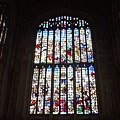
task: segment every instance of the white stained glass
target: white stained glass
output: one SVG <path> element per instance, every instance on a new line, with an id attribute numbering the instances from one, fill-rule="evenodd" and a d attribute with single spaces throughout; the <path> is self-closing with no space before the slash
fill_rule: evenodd
<path id="1" fill-rule="evenodd" d="M 79 32 L 77 28 L 75 28 L 74 31 L 74 50 L 75 58 L 75 62 L 78 63 L 80 62 L 80 47 L 79 36 Z"/>
<path id="2" fill-rule="evenodd" d="M 55 63 L 60 63 L 60 30 L 58 28 L 55 32 L 55 52 L 54 63 L 57 64 Z"/>
<path id="3" fill-rule="evenodd" d="M 85 35 L 85 31 L 82 27 L 80 30 L 80 36 L 81 50 L 81 62 L 87 62 L 87 58 L 86 49 L 86 44 Z"/>
<path id="4" fill-rule="evenodd" d="M 34 63 L 40 63 L 40 55 L 42 40 L 41 42 L 42 38 L 42 31 L 40 29 L 37 33 L 36 44 L 35 50 L 35 54 Z"/>
<path id="5" fill-rule="evenodd" d="M 46 63 L 47 53 L 47 38 L 48 32 L 49 31 L 45 30 L 43 32 L 42 42 L 42 46 L 41 57 L 41 63 Z"/>
<path id="6" fill-rule="evenodd" d="M 74 101 L 74 95 L 73 91 L 74 93 L 73 88 L 73 67 L 70 65 L 68 68 L 68 114 L 73 114 L 74 112 L 74 103 L 73 105 Z"/>
<path id="7" fill-rule="evenodd" d="M 72 31 L 73 30 L 69 29 L 67 31 L 67 63 L 73 63 L 73 53 L 72 40 Z"/>
<path id="8" fill-rule="evenodd" d="M 45 21 L 39 25 L 39 29 L 37 33 L 35 51 L 34 66 L 38 66 L 34 68 L 32 84 L 31 97 L 30 110 L 30 114 L 43 114 L 45 115 L 50 114 L 77 114 L 81 115 L 94 114 L 98 114 L 98 108 L 96 88 L 96 83 L 94 65 L 92 42 L 91 30 L 88 25 L 88 22 L 84 20 L 77 17 L 67 16 L 63 15 L 53 18 L 51 18 L 47 21 Z"/>
<path id="9" fill-rule="evenodd" d="M 56 66 L 54 70 L 54 87 L 53 100 L 53 114 L 58 114 L 59 112 L 59 105 L 60 101 L 59 94 L 60 93 L 59 90 L 59 81 L 60 77 L 59 79 L 60 73 L 60 71 L 58 66 Z"/>
<path id="10" fill-rule="evenodd" d="M 37 90 L 38 86 L 38 79 L 39 73 L 39 69 L 36 67 L 34 70 L 32 84 L 31 96 L 30 107 L 30 114 L 36 114 L 36 107 L 38 92 L 38 88 Z"/>
<path id="11" fill-rule="evenodd" d="M 53 59 L 53 31 L 51 31 L 53 30 L 49 31 L 48 44 L 47 58 L 47 63 L 52 63 Z"/>

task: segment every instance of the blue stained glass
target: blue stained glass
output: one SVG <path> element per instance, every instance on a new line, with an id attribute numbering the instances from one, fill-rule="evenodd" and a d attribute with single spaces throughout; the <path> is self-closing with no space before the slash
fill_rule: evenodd
<path id="1" fill-rule="evenodd" d="M 63 29 L 61 31 L 61 63 L 66 63 L 66 31 L 67 30 Z"/>
<path id="2" fill-rule="evenodd" d="M 46 63 L 47 53 L 47 39 L 48 31 L 46 30 L 43 31 L 42 45 L 41 58 L 41 63 Z"/>
<path id="3" fill-rule="evenodd" d="M 86 74 L 87 69 L 88 68 L 84 67 L 82 69 L 82 78 L 83 92 L 84 90 L 83 94 L 83 98 L 84 110 L 84 114 L 90 114 L 90 96 L 89 91 L 90 93 L 89 88 L 89 83 L 88 78 L 88 74 Z"/>
<path id="4" fill-rule="evenodd" d="M 94 71 L 94 67 L 92 65 L 89 67 L 90 71 L 94 72 L 92 71 Z"/>
<path id="5" fill-rule="evenodd" d="M 84 20 L 82 20 L 82 26 L 84 26 Z"/>
<path id="6" fill-rule="evenodd" d="M 85 39 L 85 31 L 82 27 L 80 30 L 80 37 L 81 51 L 81 62 L 87 62 L 87 58 L 86 45 L 87 45 Z"/>
<path id="7" fill-rule="evenodd" d="M 89 74 L 90 84 L 90 88 L 91 102 L 91 106 L 92 112 L 93 114 L 97 114 L 98 112 L 98 105 L 97 100 L 96 87 L 95 74 L 94 68 L 91 64 L 89 67 Z"/>
<path id="8" fill-rule="evenodd" d="M 53 30 L 49 31 L 48 41 L 48 45 L 47 58 L 47 63 L 52 63 L 53 59 L 53 31 L 51 31 Z"/>
<path id="9" fill-rule="evenodd" d="M 67 16 L 57 16 L 59 17 L 52 18 L 47 21 L 45 21 L 39 25 L 39 29 L 37 33 L 36 41 L 35 54 L 34 63 L 36 67 L 34 68 L 32 84 L 31 97 L 30 110 L 30 114 L 75 114 L 73 113 L 82 114 L 98 114 L 98 108 L 96 88 L 95 70 L 93 64 L 94 61 L 93 56 L 92 40 L 91 35 L 91 30 L 88 25 L 89 25 L 85 20 L 81 20 L 77 17 Z"/>
<path id="10" fill-rule="evenodd" d="M 70 65 L 69 64 L 68 71 L 68 112 L 69 114 L 73 114 L 74 112 L 73 97 L 74 99 L 73 86 L 73 67 Z"/>
<path id="11" fill-rule="evenodd" d="M 56 65 L 56 67 L 54 69 L 54 87 L 53 100 L 53 114 L 58 114 L 59 112 L 59 104 L 60 100 L 59 95 L 59 78 L 60 80 L 59 75 L 60 73 L 58 65 Z"/>
<path id="12" fill-rule="evenodd" d="M 81 73 L 81 68 L 78 64 L 76 67 L 75 77 L 76 81 L 76 104 L 77 110 L 77 114 L 83 114 L 83 110 L 81 109 L 83 109 L 83 105 L 82 94 L 82 83 L 81 85 L 82 82 L 81 77 L 82 71 Z"/>
<path id="13" fill-rule="evenodd" d="M 54 63 L 57 64 L 55 63 L 60 63 L 60 30 L 58 28 L 55 32 L 55 52 Z"/>
<path id="14" fill-rule="evenodd" d="M 61 107 L 60 105 L 61 109 L 60 114 L 66 114 L 67 110 L 66 109 L 66 99 L 67 95 L 66 97 L 67 89 L 67 85 L 66 81 L 67 83 L 66 78 L 66 68 L 67 67 L 63 66 L 61 68 L 61 91 L 60 96 L 61 97 L 60 100 Z"/>
<path id="15" fill-rule="evenodd" d="M 67 62 L 69 63 L 73 63 L 73 53 L 72 40 L 72 31 L 73 30 L 69 29 L 67 31 Z"/>
<path id="16" fill-rule="evenodd" d="M 86 34 L 87 46 L 87 50 L 88 58 L 88 62 L 93 62 L 93 54 L 92 43 L 91 36 L 91 32 L 89 27 L 88 26 L 86 30 Z"/>
<path id="17" fill-rule="evenodd" d="M 50 66 L 47 68 L 46 75 L 46 80 L 45 93 L 45 110 L 44 108 L 45 114 L 50 114 L 50 108 L 51 94 L 51 82 L 52 72 L 52 68 Z"/>
<path id="18" fill-rule="evenodd" d="M 75 58 L 75 62 L 78 63 L 80 62 L 80 43 L 79 36 L 79 32 L 77 28 L 75 28 L 74 31 L 74 50 Z"/>

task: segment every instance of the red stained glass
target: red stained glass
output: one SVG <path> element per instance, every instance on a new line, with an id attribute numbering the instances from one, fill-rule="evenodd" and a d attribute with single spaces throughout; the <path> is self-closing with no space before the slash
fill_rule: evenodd
<path id="1" fill-rule="evenodd" d="M 91 30 L 87 21 L 79 19 L 78 17 L 66 16 L 57 16 L 59 17 L 52 18 L 47 21 L 45 21 L 39 25 L 39 29 L 37 32 L 35 51 L 34 64 L 35 66 L 33 74 L 32 86 L 31 93 L 30 110 L 30 114 L 98 114 L 98 108 L 96 88 L 96 83 L 94 65 L 92 41 Z"/>

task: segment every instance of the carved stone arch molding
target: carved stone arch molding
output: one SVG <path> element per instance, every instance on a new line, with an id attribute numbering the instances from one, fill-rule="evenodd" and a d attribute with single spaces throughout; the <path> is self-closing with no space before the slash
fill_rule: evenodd
<path id="1" fill-rule="evenodd" d="M 30 23 L 31 23 L 30 25 L 28 20 L 28 23 L 26 25 L 26 31 L 27 31 L 25 36 L 27 45 L 31 55 L 30 59 L 26 59 L 30 62 L 29 63 L 27 66 L 28 66 L 29 70 L 28 69 L 29 72 L 25 74 L 29 77 L 26 80 L 26 84 L 23 89 L 25 90 L 26 88 L 24 99 L 24 103 L 23 110 L 22 114 L 23 118 L 27 118 L 36 119 L 36 120 L 41 118 L 41 119 L 45 118 L 44 119 L 56 120 L 55 119 L 75 119 L 73 120 L 82 119 L 99 119 L 99 115 L 90 115 L 86 116 L 84 115 L 82 116 L 78 115 L 74 115 L 68 116 L 70 115 L 63 116 L 58 115 L 52 116 L 54 115 L 45 116 L 33 115 L 29 115 L 29 106 L 30 96 L 31 84 L 33 68 L 32 68 L 34 56 L 34 49 L 36 37 L 36 32 L 37 34 L 38 27 L 41 22 L 44 22 L 44 20 L 48 20 L 50 18 L 61 15 L 67 15 L 76 16 L 89 22 L 92 32 L 93 47 L 94 51 L 94 57 L 96 62 L 95 63 L 96 69 L 96 73 L 99 74 L 99 67 L 96 65 L 100 64 L 98 62 L 99 55 L 96 53 L 101 50 L 101 48 L 99 48 L 100 50 L 97 50 L 97 39 L 96 35 L 97 33 L 96 29 L 100 29 L 99 28 L 101 24 L 101 19 L 98 23 L 99 18 L 100 17 L 95 14 L 94 13 L 90 15 L 87 14 L 87 13 L 76 10 L 71 9 L 67 9 L 63 8 L 64 9 L 59 9 L 52 11 L 47 12 L 43 14 L 39 14 L 39 10 L 38 12 L 35 16 L 30 19 Z M 99 99 L 102 94 L 99 91 L 100 86 L 99 81 L 101 79 L 98 75 L 97 80 L 97 86 L 98 96 L 99 102 L 98 102 L 102 107 L 102 102 L 104 102 L 100 99 Z M 21 106 L 18 101 L 18 109 Z M 101 114 L 102 110 L 100 110 L 99 109 L 99 114 Z M 100 30 L 98 34 L 100 34 L 101 31 Z M 20 113 L 16 111 L 17 114 L 16 115 Z M 100 115 L 101 117 L 103 116 L 101 115 Z M 24 57 L 26 57 L 25 55 Z M 100 109 L 100 105 L 99 108 Z M 67 118 L 65 117 L 67 116 Z M 21 76 L 22 78 L 22 75 Z M 21 90 L 20 91 L 21 93 Z"/>

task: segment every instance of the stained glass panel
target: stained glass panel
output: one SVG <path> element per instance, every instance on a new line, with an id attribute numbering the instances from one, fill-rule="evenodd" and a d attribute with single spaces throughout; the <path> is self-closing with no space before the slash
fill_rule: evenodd
<path id="1" fill-rule="evenodd" d="M 91 103 L 92 113 L 94 114 L 98 113 L 98 108 L 97 99 L 96 86 L 95 75 L 95 71 L 93 66 L 91 64 L 89 67 L 89 74 L 90 84 L 90 88 L 91 94 L 90 92 L 91 99 Z"/>
<path id="2" fill-rule="evenodd" d="M 3 18 L 3 15 L 1 13 L 0 18 L 0 26 L 1 26 Z"/>
<path id="3" fill-rule="evenodd" d="M 75 62 L 78 63 L 80 62 L 80 47 L 79 36 L 79 32 L 77 28 L 75 28 L 74 31 L 74 52 L 75 58 Z"/>
<path id="4" fill-rule="evenodd" d="M 54 63 L 57 64 L 55 63 L 60 63 L 60 30 L 58 28 L 55 32 L 55 52 Z"/>
<path id="5" fill-rule="evenodd" d="M 81 51 L 81 62 L 87 62 L 87 57 L 86 48 L 86 44 L 85 35 L 85 31 L 82 27 L 80 30 L 80 37 Z"/>
<path id="6" fill-rule="evenodd" d="M 67 70 L 68 74 L 67 72 L 68 80 L 67 79 L 68 84 L 68 91 L 67 89 L 68 93 L 68 114 L 73 114 L 74 112 L 74 107 L 73 103 L 74 99 L 73 100 L 74 96 L 73 83 L 73 67 L 70 65 L 68 68 L 68 72 Z"/>
<path id="7" fill-rule="evenodd" d="M 53 31 L 51 31 L 53 30 L 49 31 L 48 44 L 48 48 L 47 51 L 48 49 L 47 54 L 47 63 L 52 63 L 53 59 Z"/>
<path id="8" fill-rule="evenodd" d="M 80 66 L 78 64 L 76 67 L 75 77 L 76 81 L 76 104 L 77 110 L 77 114 L 83 114 L 83 105 L 82 94 L 83 96 L 82 91 L 82 82 L 81 78 L 82 72 L 80 71 L 82 71 Z"/>
<path id="9" fill-rule="evenodd" d="M 53 114 L 58 114 L 59 112 L 59 105 L 60 101 L 59 94 L 60 94 L 59 89 L 59 85 L 60 75 L 60 71 L 58 66 L 57 65 L 54 69 L 54 86 L 53 99 Z"/>
<path id="10" fill-rule="evenodd" d="M 34 63 L 40 63 L 40 55 L 42 40 L 41 42 L 42 38 L 42 31 L 40 29 L 37 33 L 36 44 L 35 50 L 35 54 Z"/>
<path id="11" fill-rule="evenodd" d="M 67 111 L 66 106 L 66 101 L 67 95 L 66 97 L 67 90 L 67 86 L 66 73 L 66 68 L 67 67 L 63 66 L 61 68 L 61 84 L 60 88 L 61 86 L 60 97 L 60 111 L 61 109 L 60 114 L 66 114 Z"/>
<path id="12" fill-rule="evenodd" d="M 83 93 L 83 98 L 84 110 L 84 114 L 89 114 L 90 112 L 90 101 L 89 88 L 88 74 L 87 66 L 86 68 L 85 64 L 83 68 L 82 66 L 82 79 Z"/>
<path id="13" fill-rule="evenodd" d="M 32 83 L 31 97 L 30 106 L 30 114 L 36 114 L 37 101 L 38 91 L 38 78 L 39 74 L 39 70 L 36 66 L 36 68 L 34 68 L 33 78 Z"/>
<path id="14" fill-rule="evenodd" d="M 88 56 L 87 54 L 88 58 L 88 62 L 93 62 L 93 52 L 92 45 L 91 34 L 91 30 L 87 27 L 86 31 L 86 35 L 87 47 L 87 52 Z"/>
<path id="15" fill-rule="evenodd" d="M 7 25 L 7 18 L 4 14 L 0 14 L 0 59 L 1 59 L 3 55 L 3 51 L 5 44 L 8 30 Z"/>
<path id="16" fill-rule="evenodd" d="M 46 30 L 43 31 L 42 45 L 41 58 L 41 63 L 46 63 L 47 49 L 47 40 L 48 36 L 47 38 L 48 34 L 48 31 Z"/>
<path id="17" fill-rule="evenodd" d="M 47 68 L 46 75 L 45 88 L 45 111 L 44 109 L 45 113 L 46 114 L 50 114 L 50 108 L 51 94 L 51 80 L 52 72 L 52 68 L 50 66 Z"/>
<path id="18" fill-rule="evenodd" d="M 43 112 L 44 100 L 44 96 L 45 90 L 44 92 L 45 88 L 45 69 L 43 65 L 40 70 L 40 71 L 39 75 L 40 73 L 39 80 L 39 86 L 38 91 L 39 89 L 38 94 L 39 92 L 38 99 L 38 107 L 37 112 L 38 114 L 42 114 Z"/>
<path id="19" fill-rule="evenodd" d="M 66 63 L 66 31 L 67 30 L 63 29 L 61 31 L 61 63 Z"/>
<path id="20" fill-rule="evenodd" d="M 72 39 L 72 31 L 73 30 L 69 29 L 67 31 L 67 63 L 73 63 L 73 52 Z"/>
<path id="21" fill-rule="evenodd" d="M 86 114 L 98 114 L 98 108 L 96 88 L 96 83 L 94 65 L 93 52 L 92 43 L 91 30 L 89 24 L 86 20 L 82 20 L 77 17 L 67 16 L 59 16 L 54 18 L 51 18 L 47 21 L 45 21 L 39 25 L 39 29 L 37 32 L 34 63 L 35 66 L 33 74 L 32 87 L 31 93 L 30 114 Z"/>

